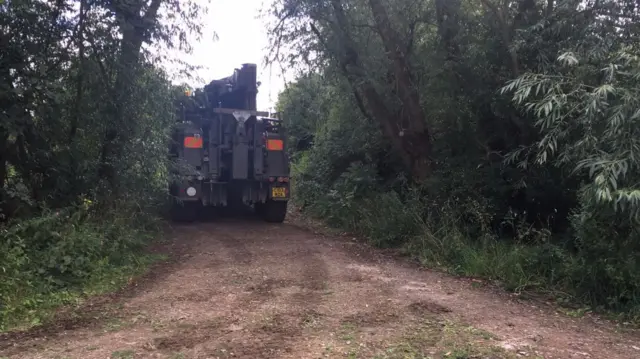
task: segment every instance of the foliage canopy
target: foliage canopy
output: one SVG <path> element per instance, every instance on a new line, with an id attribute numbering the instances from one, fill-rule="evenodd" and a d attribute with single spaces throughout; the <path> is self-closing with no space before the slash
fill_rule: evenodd
<path id="1" fill-rule="evenodd" d="M 289 128 L 296 142 L 296 198 L 305 209 L 336 224 L 364 234 L 380 245 L 402 245 L 419 258 L 469 274 L 498 278 L 514 289 L 555 288 L 596 307 L 622 309 L 636 316 L 640 313 L 639 227 L 640 211 L 639 143 L 640 10 L 636 1 L 579 0 L 425 0 L 380 2 L 376 0 L 280 0 L 271 8 L 277 20 L 269 28 L 276 59 L 300 70 L 301 77 L 279 96 L 279 109 L 288 114 Z"/>

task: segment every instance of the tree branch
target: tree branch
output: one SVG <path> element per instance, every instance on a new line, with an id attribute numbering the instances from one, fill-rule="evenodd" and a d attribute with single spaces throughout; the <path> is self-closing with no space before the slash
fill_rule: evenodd
<path id="1" fill-rule="evenodd" d="M 499 30 L 500 35 L 508 52 L 510 56 L 511 64 L 511 69 L 514 76 L 515 77 L 519 76 L 520 71 L 519 66 L 519 62 L 516 51 L 511 48 L 511 41 L 512 43 L 510 28 L 504 15 L 503 11 L 494 4 L 489 0 L 480 0 L 485 6 L 495 14 L 498 20 Z"/>

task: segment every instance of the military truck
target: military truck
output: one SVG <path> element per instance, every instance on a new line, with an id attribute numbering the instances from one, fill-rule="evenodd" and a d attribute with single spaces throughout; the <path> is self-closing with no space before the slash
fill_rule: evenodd
<path id="1" fill-rule="evenodd" d="M 289 175 L 290 171 L 286 148 L 286 138 L 281 120 L 276 115 L 255 109 L 258 89 L 256 64 L 243 64 L 241 68 L 235 70 L 231 76 L 213 81 L 192 93 L 187 92 L 177 103 L 178 121 L 172 133 L 170 153 L 179 167 L 174 171 L 169 190 L 173 200 L 171 211 L 174 220 L 192 221 L 204 207 L 228 208 L 251 207 L 268 222 L 284 222 L 290 196 Z"/>

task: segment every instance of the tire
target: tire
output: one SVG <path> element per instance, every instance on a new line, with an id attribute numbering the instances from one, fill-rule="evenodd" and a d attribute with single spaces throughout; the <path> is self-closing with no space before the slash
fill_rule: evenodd
<path id="1" fill-rule="evenodd" d="M 262 216 L 264 220 L 270 223 L 283 223 L 286 217 L 288 201 L 276 201 L 268 200 L 264 205 Z"/>
<path id="2" fill-rule="evenodd" d="M 172 204 L 171 211 L 171 217 L 172 221 L 182 223 L 189 223 L 195 221 L 198 213 L 196 204 L 187 202 L 179 203 L 174 200 Z"/>
<path id="3" fill-rule="evenodd" d="M 264 216 L 265 210 L 265 203 L 258 202 L 254 204 L 254 211 L 255 215 L 262 217 Z"/>

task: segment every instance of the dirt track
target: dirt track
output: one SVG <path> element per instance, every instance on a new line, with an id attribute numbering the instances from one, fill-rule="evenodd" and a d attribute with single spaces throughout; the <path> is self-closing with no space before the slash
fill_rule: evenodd
<path id="1" fill-rule="evenodd" d="M 489 288 L 477 288 L 474 282 L 420 269 L 414 265 L 382 254 L 347 238 L 326 237 L 289 225 L 270 225 L 254 220 L 241 219 L 174 227 L 167 244 L 159 249 L 173 255 L 174 263 L 156 267 L 148 277 L 133 285 L 122 295 L 94 304 L 81 319 L 60 324 L 58 333 L 41 332 L 24 337 L 0 337 L 0 357 L 19 358 L 392 358 L 507 358 L 515 357 L 564 358 L 640 358 L 640 334 L 617 330 L 615 325 L 589 317 L 576 319 L 557 314 L 551 306 L 537 306 Z"/>

